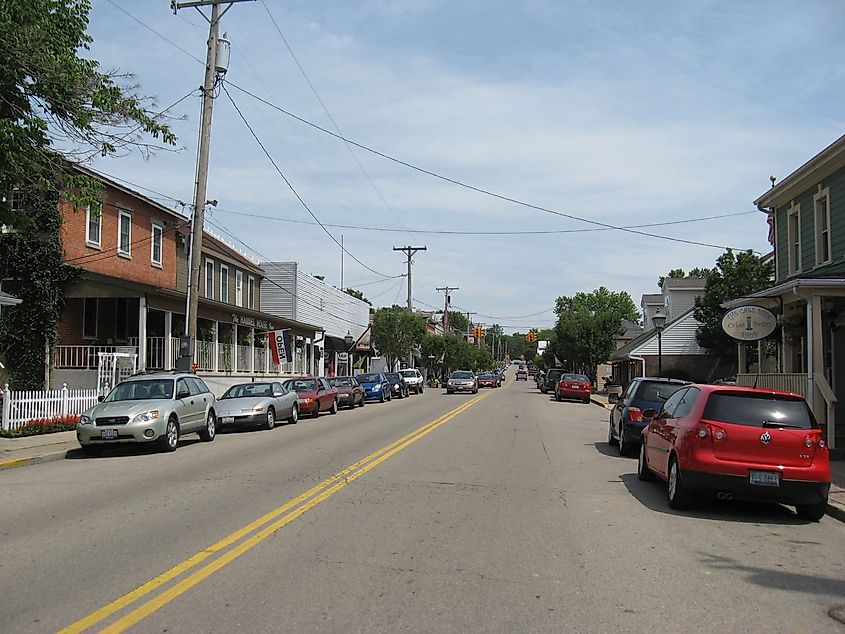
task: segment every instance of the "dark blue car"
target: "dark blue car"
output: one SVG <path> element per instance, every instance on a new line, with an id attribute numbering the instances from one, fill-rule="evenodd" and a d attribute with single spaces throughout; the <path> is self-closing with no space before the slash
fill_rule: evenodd
<path id="1" fill-rule="evenodd" d="M 624 393 L 615 401 L 610 401 L 613 406 L 610 415 L 608 434 L 608 443 L 618 445 L 620 455 L 634 455 L 642 441 L 642 431 L 650 422 L 652 417 L 661 410 L 664 402 L 678 389 L 690 382 L 676 379 L 649 377 L 638 377 L 631 381 Z"/>
<path id="2" fill-rule="evenodd" d="M 392 396 L 390 383 L 384 373 L 380 372 L 370 372 L 356 376 L 358 382 L 364 390 L 364 398 L 368 400 L 378 400 L 381 402 L 390 401 Z"/>

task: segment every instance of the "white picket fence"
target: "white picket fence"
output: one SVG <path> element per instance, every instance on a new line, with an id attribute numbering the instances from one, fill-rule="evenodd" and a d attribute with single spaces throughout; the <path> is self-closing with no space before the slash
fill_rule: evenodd
<path id="1" fill-rule="evenodd" d="M 2 430 L 17 429 L 25 425 L 30 420 L 68 415 L 77 415 L 97 404 L 99 394 L 96 388 L 86 389 L 69 390 L 66 383 L 61 389 L 42 391 L 10 391 L 7 383 L 2 392 Z"/>

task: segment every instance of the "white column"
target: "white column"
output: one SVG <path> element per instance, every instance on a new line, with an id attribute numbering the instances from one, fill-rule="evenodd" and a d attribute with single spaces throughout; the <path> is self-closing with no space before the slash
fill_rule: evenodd
<path id="1" fill-rule="evenodd" d="M 249 370 L 250 374 L 254 374 L 255 370 L 255 328 L 250 326 L 249 351 Z"/>
<path id="2" fill-rule="evenodd" d="M 233 324 L 232 331 L 232 341 L 230 351 L 231 349 L 231 363 L 232 371 L 236 372 L 239 370 L 238 363 L 239 358 L 238 349 L 238 328 L 237 324 Z"/>
<path id="3" fill-rule="evenodd" d="M 211 369 L 216 372 L 219 371 L 219 330 L 221 326 L 219 322 L 215 321 L 213 328 L 214 332 L 213 341 L 211 348 L 212 358 Z"/>
<path id="4" fill-rule="evenodd" d="M 806 397 L 811 409 L 815 412 L 815 400 L 814 369 L 815 362 L 814 355 L 815 350 L 814 337 L 814 310 L 817 297 L 813 296 L 806 302 L 806 353 L 807 379 L 807 393 Z"/>
<path id="5" fill-rule="evenodd" d="M 172 311 L 165 311 L 164 332 L 164 355 L 163 370 L 169 370 L 173 369 L 171 364 L 172 356 Z"/>
<path id="6" fill-rule="evenodd" d="M 264 346 L 265 352 L 264 359 L 265 357 L 264 370 L 264 374 L 269 374 L 270 368 L 271 351 L 270 348 L 270 339 L 269 334 L 264 334 Z"/>
<path id="7" fill-rule="evenodd" d="M 138 324 L 138 371 L 142 372 L 146 370 L 147 362 L 147 303 L 145 297 L 139 297 Z"/>

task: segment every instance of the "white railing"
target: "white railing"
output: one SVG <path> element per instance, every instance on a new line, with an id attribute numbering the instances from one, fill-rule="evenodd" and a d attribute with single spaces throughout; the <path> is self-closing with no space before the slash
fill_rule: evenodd
<path id="1" fill-rule="evenodd" d="M 210 371 L 214 369 L 213 359 L 214 359 L 214 342 L 197 341 L 195 351 L 195 362 L 199 370 Z"/>
<path id="2" fill-rule="evenodd" d="M 170 356 L 168 363 L 167 369 L 175 369 L 179 357 L 180 349 L 180 338 L 176 337 L 171 337 Z"/>
<path id="3" fill-rule="evenodd" d="M 146 368 L 154 370 L 165 370 L 165 337 L 147 337 L 146 364 Z"/>
<path id="4" fill-rule="evenodd" d="M 808 385 L 808 375 L 805 373 L 782 373 L 750 374 L 737 374 L 736 381 L 737 385 L 750 387 L 756 385 L 756 387 L 772 389 L 800 394 L 806 398 Z"/>
<path id="5" fill-rule="evenodd" d="M 97 388 L 74 390 L 69 390 L 65 383 L 61 389 L 56 390 L 26 391 L 10 391 L 7 383 L 2 393 L 3 397 L 2 406 L 2 430 L 17 429 L 24 426 L 27 422 L 32 420 L 79 414 L 97 404 L 98 400 Z"/>
<path id="6" fill-rule="evenodd" d="M 250 358 L 252 346 L 242 345 L 236 345 L 236 363 L 235 370 L 239 372 L 249 372 L 250 368 Z"/>
<path id="7" fill-rule="evenodd" d="M 59 345 L 54 347 L 54 367 L 57 369 L 75 369 L 96 370 L 98 367 L 98 352 L 109 353 L 118 351 L 118 346 L 110 345 Z"/>

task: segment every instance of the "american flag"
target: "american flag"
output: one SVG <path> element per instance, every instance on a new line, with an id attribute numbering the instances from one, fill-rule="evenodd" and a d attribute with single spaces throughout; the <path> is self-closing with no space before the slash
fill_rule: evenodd
<path id="1" fill-rule="evenodd" d="M 768 241 L 771 246 L 774 246 L 775 242 L 775 237 L 774 210 L 770 208 L 767 212 L 768 236 Z"/>

